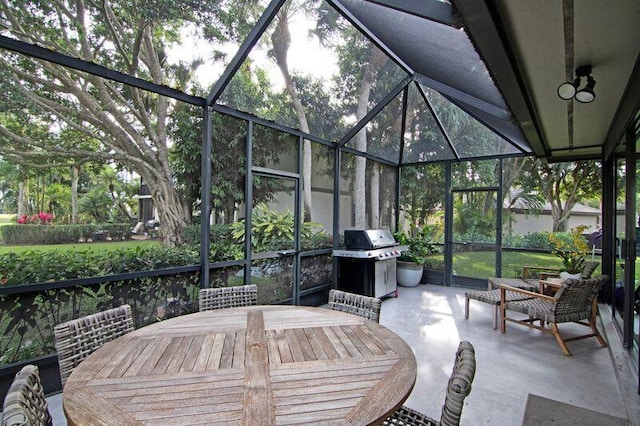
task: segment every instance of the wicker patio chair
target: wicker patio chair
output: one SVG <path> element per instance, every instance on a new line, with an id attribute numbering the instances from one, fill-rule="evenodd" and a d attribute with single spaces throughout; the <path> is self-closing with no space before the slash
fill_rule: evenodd
<path id="1" fill-rule="evenodd" d="M 79 363 L 104 344 L 134 330 L 131 307 L 126 304 L 121 306 L 66 322 L 55 326 L 54 331 L 55 342 L 59 363 L 61 381 L 63 388 L 72 371 Z"/>
<path id="2" fill-rule="evenodd" d="M 48 410 L 39 373 L 38 367 L 33 365 L 26 365 L 17 373 L 6 395 L 3 406 L 2 426 L 43 425 L 47 426 L 52 424 L 52 419 Z"/>
<path id="3" fill-rule="evenodd" d="M 390 425 L 407 426 L 411 425 L 428 426 L 455 426 L 459 425 L 465 398 L 469 395 L 475 374 L 476 365 L 475 352 L 471 343 L 467 341 L 462 341 L 459 345 L 456 355 L 453 371 L 448 383 L 446 396 L 439 421 L 429 417 L 413 409 L 403 406 L 388 418 L 384 421 L 383 425 Z"/>
<path id="4" fill-rule="evenodd" d="M 357 315 L 376 322 L 379 322 L 381 306 L 381 300 L 377 298 L 356 294 L 334 289 L 331 289 L 329 293 L 329 298 L 328 303 L 330 309 L 338 311 L 346 312 Z"/>
<path id="5" fill-rule="evenodd" d="M 608 277 L 601 276 L 593 278 L 576 280 L 570 279 L 563 283 L 553 296 L 531 292 L 506 286 L 501 286 L 501 291 L 505 296 L 501 302 L 501 331 L 506 333 L 506 321 L 513 322 L 553 334 L 562 351 L 566 355 L 571 355 L 566 342 L 593 337 L 597 339 L 601 346 L 606 347 L 606 343 L 596 327 L 597 308 L 597 298 L 598 292 Z M 571 322 L 590 327 L 592 333 L 566 338 L 561 337 L 557 324 Z M 526 293 L 532 298 L 526 300 L 510 302 L 506 300 L 506 291 L 510 291 Z M 518 319 L 507 316 L 507 311 L 514 311 L 527 314 L 528 318 Z M 534 323 L 539 320 L 539 325 Z"/>
<path id="6" fill-rule="evenodd" d="M 600 262 L 594 261 L 587 261 L 584 266 L 582 270 L 582 278 L 585 279 L 591 278 L 593 274 L 600 264 Z"/>
<path id="7" fill-rule="evenodd" d="M 240 286 L 213 288 L 201 289 L 199 292 L 199 311 L 201 312 L 210 310 L 234 307 L 248 306 L 257 305 L 257 285 L 246 285 Z"/>
<path id="8" fill-rule="evenodd" d="M 550 277 L 558 277 L 561 270 L 553 268 L 533 266 L 526 265 L 522 267 L 522 278 L 498 278 L 490 277 L 488 280 L 488 291 L 477 290 L 465 292 L 465 319 L 469 319 L 469 300 L 472 299 L 492 305 L 494 307 L 493 326 L 494 330 L 497 329 L 501 300 L 500 291 L 498 290 L 499 284 L 505 284 L 509 286 L 533 292 L 539 292 L 540 287 L 539 282 Z M 586 261 L 582 273 L 582 278 L 590 278 L 594 271 L 599 266 L 599 262 L 593 261 Z M 507 302 L 526 300 L 532 298 L 528 294 L 522 293 L 507 291 L 505 296 Z"/>

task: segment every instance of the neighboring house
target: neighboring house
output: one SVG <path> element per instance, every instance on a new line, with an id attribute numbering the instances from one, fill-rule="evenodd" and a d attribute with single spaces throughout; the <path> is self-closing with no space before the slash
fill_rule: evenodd
<path id="1" fill-rule="evenodd" d="M 518 200 L 513 207 L 509 208 L 510 216 L 505 218 L 505 224 L 504 229 L 507 234 L 510 227 L 512 233 L 523 235 L 534 232 L 546 231 L 550 232 L 553 228 L 553 220 L 551 212 L 551 207 L 549 203 L 545 203 L 541 210 L 531 210 L 522 200 Z M 569 229 L 581 225 L 587 226 L 587 232 L 590 233 L 594 232 L 601 228 L 601 210 L 598 208 L 593 208 L 579 203 L 572 209 L 568 224 Z M 618 209 L 616 221 L 617 228 L 619 233 L 624 231 L 624 213 L 623 209 Z"/>

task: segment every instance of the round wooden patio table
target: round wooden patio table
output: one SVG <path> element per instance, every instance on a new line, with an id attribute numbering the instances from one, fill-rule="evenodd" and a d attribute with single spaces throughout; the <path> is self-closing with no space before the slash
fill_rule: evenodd
<path id="1" fill-rule="evenodd" d="M 63 394 L 64 411 L 69 425 L 204 424 L 242 424 L 246 425 L 313 424 L 359 425 L 379 423 L 404 402 L 414 386 L 416 375 L 416 361 L 413 352 L 400 337 L 379 324 L 350 314 L 320 308 L 272 305 L 215 310 L 186 315 L 146 326 L 106 344 L 83 361 L 73 372 L 66 383 Z"/>

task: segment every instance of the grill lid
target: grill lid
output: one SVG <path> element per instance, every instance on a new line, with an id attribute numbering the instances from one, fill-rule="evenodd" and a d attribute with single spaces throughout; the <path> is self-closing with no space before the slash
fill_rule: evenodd
<path id="1" fill-rule="evenodd" d="M 397 244 L 390 230 L 384 229 L 373 229 L 369 230 L 359 229 L 348 229 L 344 231 L 345 248 L 350 249 L 372 249 L 393 246 Z"/>

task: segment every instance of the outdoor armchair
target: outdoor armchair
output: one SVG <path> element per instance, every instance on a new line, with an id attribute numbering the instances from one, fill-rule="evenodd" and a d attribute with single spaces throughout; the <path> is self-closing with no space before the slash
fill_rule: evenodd
<path id="1" fill-rule="evenodd" d="M 217 309 L 257 305 L 257 285 L 245 285 L 239 286 L 212 288 L 208 288 L 199 290 L 199 312 Z"/>
<path id="2" fill-rule="evenodd" d="M 328 303 L 330 309 L 340 311 L 346 312 L 357 315 L 376 322 L 379 322 L 381 307 L 381 300 L 377 298 L 341 291 L 342 290 L 330 289 Z"/>
<path id="3" fill-rule="evenodd" d="M 564 355 L 571 355 L 566 343 L 570 341 L 592 337 L 596 337 L 601 346 L 606 347 L 606 343 L 596 327 L 597 307 L 597 296 L 598 292 L 608 277 L 601 276 L 593 278 L 576 280 L 570 279 L 562 283 L 553 296 L 528 291 L 505 285 L 500 285 L 501 299 L 501 332 L 506 333 L 506 321 L 513 322 L 553 334 Z M 587 334 L 565 338 L 559 333 L 558 324 L 572 322 L 589 327 L 591 332 Z M 507 301 L 507 291 L 520 293 L 528 295 L 530 299 L 518 301 Z M 526 314 L 528 318 L 519 319 L 507 315 L 507 311 L 513 311 Z"/>
<path id="4" fill-rule="evenodd" d="M 465 398 L 469 395 L 475 374 L 476 366 L 475 352 L 471 343 L 467 341 L 461 341 L 459 345 L 456 355 L 453 371 L 449 380 L 444 404 L 442 410 L 440 421 L 431 418 L 417 411 L 405 406 L 403 406 L 384 421 L 383 425 L 411 426 L 415 425 L 424 426 L 455 426 L 459 425 Z"/>
<path id="5" fill-rule="evenodd" d="M 58 356 L 61 382 L 63 387 L 74 368 L 82 361 L 92 353 L 106 343 L 134 330 L 131 307 L 126 304 L 114 308 L 56 325 L 54 329 L 55 344 Z"/>
<path id="6" fill-rule="evenodd" d="M 40 379 L 38 367 L 30 364 L 23 367 L 16 375 L 6 395 L 3 406 L 2 421 L 2 426 L 7 426 L 38 425 L 47 426 L 52 425 L 52 421 L 45 398 L 41 381 Z"/>

